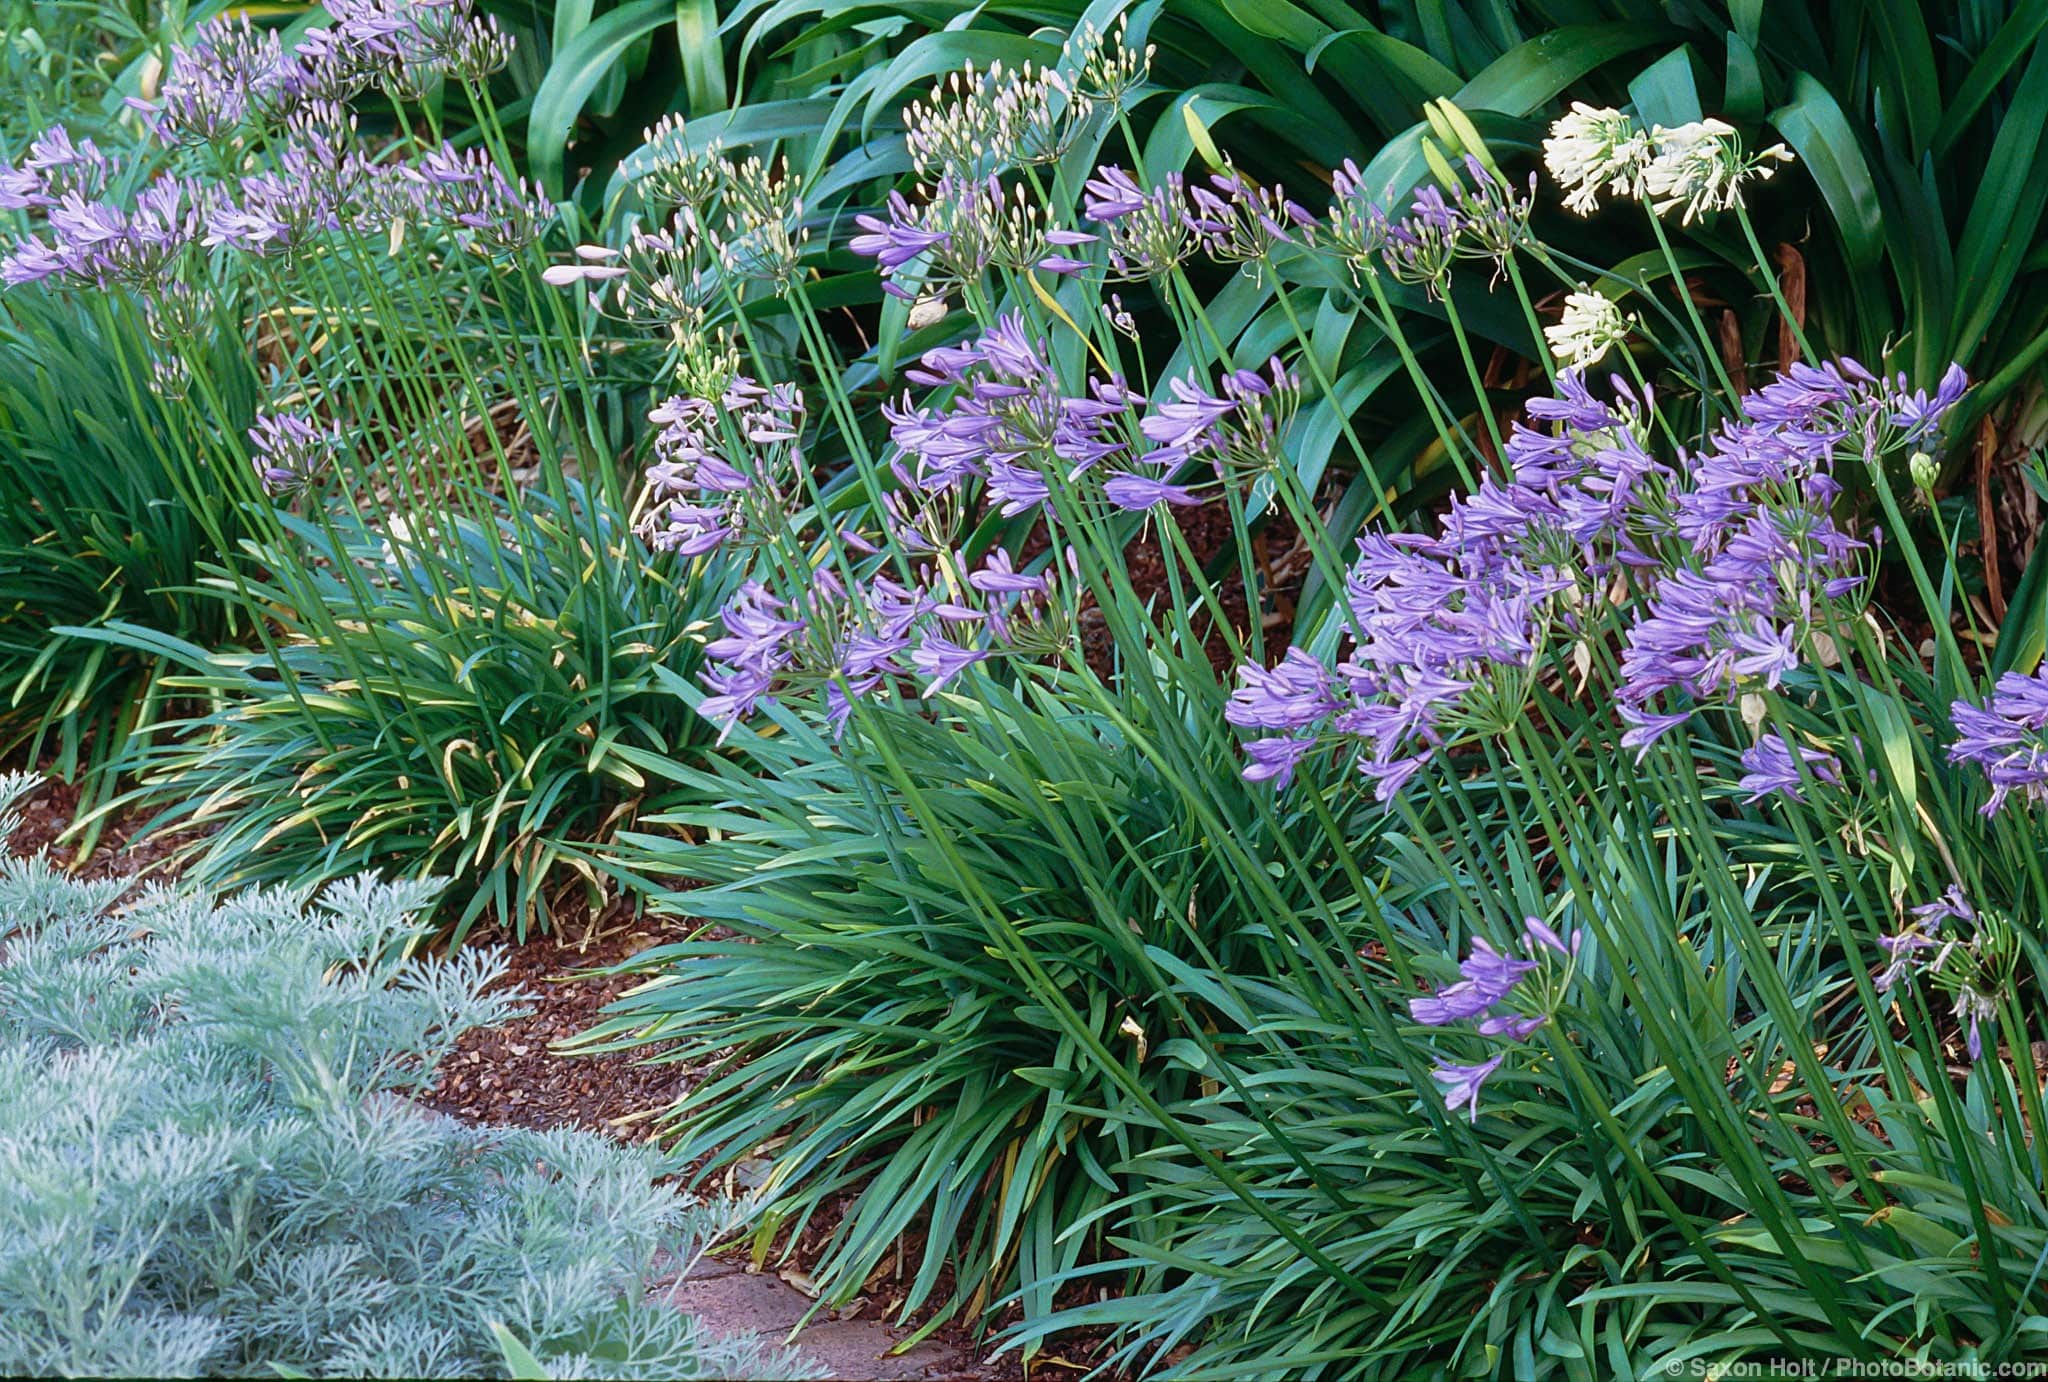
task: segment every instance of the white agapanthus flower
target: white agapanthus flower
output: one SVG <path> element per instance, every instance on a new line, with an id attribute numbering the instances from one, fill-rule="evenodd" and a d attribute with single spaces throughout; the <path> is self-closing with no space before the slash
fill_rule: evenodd
<path id="1" fill-rule="evenodd" d="M 1774 174 L 1778 163 L 1791 161 L 1793 155 L 1780 143 L 1751 156 L 1744 154 L 1734 127 L 1712 118 L 1672 128 L 1654 127 L 1651 137 L 1655 152 L 1643 174 L 1644 189 L 1654 211 L 1661 215 L 1675 208 L 1681 209 L 1683 225 L 1708 212 L 1732 209 L 1742 204 L 1742 185 L 1751 178 L 1767 179 Z"/>
<path id="2" fill-rule="evenodd" d="M 1603 186 L 1609 195 L 1639 199 L 1645 194 L 1644 175 L 1653 153 L 1650 137 L 1634 118 L 1612 108 L 1598 108 L 1576 101 L 1567 113 L 1554 122 L 1542 148 L 1549 172 L 1566 191 L 1565 206 L 1579 215 L 1589 215 L 1596 210 Z"/>
<path id="3" fill-rule="evenodd" d="M 1598 293 L 1582 290 L 1567 294 L 1559 323 L 1545 328 L 1544 334 L 1558 362 L 1567 369 L 1582 370 L 1596 363 L 1627 336 L 1632 320 L 1610 299 Z"/>

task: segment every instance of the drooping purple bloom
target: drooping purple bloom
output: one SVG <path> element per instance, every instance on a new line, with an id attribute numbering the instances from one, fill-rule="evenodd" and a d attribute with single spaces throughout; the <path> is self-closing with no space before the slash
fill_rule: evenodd
<path id="1" fill-rule="evenodd" d="M 1764 733 L 1756 744 L 1743 751 L 1740 757 L 1745 773 L 1738 782 L 1738 789 L 1748 793 L 1746 800 L 1753 804 L 1770 795 L 1781 794 L 1796 800 L 1804 800 L 1800 763 L 1804 763 L 1806 770 L 1817 782 L 1839 785 L 1841 779 L 1838 760 L 1824 750 L 1799 745 L 1796 760 L 1793 749 L 1776 733 Z"/>
<path id="2" fill-rule="evenodd" d="M 1247 762 L 1241 776 L 1248 782 L 1271 782 L 1276 790 L 1284 790 L 1290 783 L 1300 761 L 1316 748 L 1316 739 L 1309 737 L 1280 736 L 1252 740 L 1244 746 Z"/>
<path id="3" fill-rule="evenodd" d="M 1499 1052 L 1487 1060 L 1474 1064 L 1444 1063 L 1432 1071 L 1432 1078 L 1444 1086 L 1445 1107 L 1450 1110 L 1465 1108 L 1471 1121 L 1476 1122 L 1479 1095 L 1486 1080 L 1494 1074 L 1505 1060 L 1506 1052 Z"/>
<path id="4" fill-rule="evenodd" d="M 765 388 L 746 376 L 735 376 L 718 401 L 681 395 L 669 398 L 648 414 L 657 427 L 652 440 L 654 460 L 645 471 L 650 501 L 639 530 L 651 548 L 691 557 L 703 555 L 734 539 L 756 544 L 768 542 L 798 502 L 806 406 L 801 392 L 787 383 Z"/>
<path id="5" fill-rule="evenodd" d="M 1437 1026 L 1484 1015 L 1509 995 L 1525 976 L 1539 967 L 1536 961 L 1517 958 L 1495 950 L 1483 937 L 1474 937 L 1467 958 L 1460 964 L 1461 979 L 1429 996 L 1410 999 L 1411 1016 L 1425 1025 Z"/>
<path id="6" fill-rule="evenodd" d="M 927 634 L 921 643 L 911 654 L 912 665 L 919 674 L 929 679 L 923 694 L 929 696 L 937 693 L 968 668 L 986 659 L 989 654 L 988 649 L 964 646 L 938 634 Z"/>
<path id="7" fill-rule="evenodd" d="M 1185 486 L 1173 484 L 1159 479 L 1120 471 L 1110 476 L 1104 483 L 1104 496 L 1119 509 L 1132 512 L 1141 511 L 1162 503 L 1174 506 L 1192 506 L 1202 502 L 1201 496 Z"/>
<path id="8" fill-rule="evenodd" d="M 1302 648 L 1289 648 L 1279 664 L 1269 671 L 1249 664 L 1239 668 L 1239 683 L 1224 711 L 1227 722 L 1240 727 L 1293 732 L 1325 720 L 1337 707 L 1329 671 Z"/>
<path id="9" fill-rule="evenodd" d="M 1998 813 L 2015 793 L 2030 804 L 2048 800 L 2048 665 L 2031 675 L 2009 672 L 2000 677 L 1986 707 L 1960 700 L 1951 705 L 1951 717 L 1958 734 L 1946 753 L 1950 762 L 1976 764 L 1993 789 L 1982 811 L 1986 816 Z"/>
<path id="10" fill-rule="evenodd" d="M 1481 1035 L 1507 1038 L 1513 1041 L 1523 1041 L 1547 1024 L 1550 1019 L 1548 1014 L 1495 1013 L 1476 1023 L 1476 1030 Z"/>
<path id="11" fill-rule="evenodd" d="M 856 255 L 875 259 L 885 278 L 947 239 L 948 232 L 923 229 L 917 224 L 910 205 L 900 192 L 891 192 L 885 206 L 886 219 L 865 213 L 855 216 L 855 223 L 862 232 L 848 240 L 848 249 Z"/>
<path id="12" fill-rule="evenodd" d="M 1555 930 L 1538 917 L 1531 915 L 1524 918 L 1524 940 L 1533 952 L 1538 947 L 1550 950 L 1562 958 L 1569 959 L 1577 953 L 1581 937 L 1579 933 L 1574 933 L 1569 943 Z"/>

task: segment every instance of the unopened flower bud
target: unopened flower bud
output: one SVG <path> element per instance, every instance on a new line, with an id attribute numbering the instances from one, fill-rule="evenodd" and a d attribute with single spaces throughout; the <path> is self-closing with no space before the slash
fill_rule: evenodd
<path id="1" fill-rule="evenodd" d="M 1939 472 L 1938 467 L 1932 456 L 1923 451 L 1915 451 L 1909 458 L 1909 474 L 1914 487 L 1931 500 Z"/>

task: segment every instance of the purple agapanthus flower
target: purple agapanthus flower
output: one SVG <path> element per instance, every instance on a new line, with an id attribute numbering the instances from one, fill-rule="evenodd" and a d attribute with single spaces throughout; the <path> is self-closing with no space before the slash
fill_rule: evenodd
<path id="1" fill-rule="evenodd" d="M 1506 1052 L 1501 1052 L 1484 1061 L 1474 1064 L 1443 1063 L 1432 1071 L 1432 1078 L 1444 1086 L 1444 1103 L 1448 1110 L 1466 1109 L 1470 1120 L 1476 1122 L 1479 1095 L 1484 1084 L 1499 1068 L 1506 1058 Z"/>
<path id="2" fill-rule="evenodd" d="M 1799 746 L 1796 761 L 1793 749 L 1776 733 L 1766 733 L 1751 747 L 1741 752 L 1741 762 L 1746 771 L 1737 784 L 1739 789 L 1749 794 L 1745 800 L 1755 803 L 1770 795 L 1778 794 L 1803 801 L 1801 761 L 1815 781 L 1839 785 L 1840 773 L 1838 759 L 1824 750 Z"/>
<path id="3" fill-rule="evenodd" d="M 923 229 L 916 223 L 910 204 L 900 192 L 891 192 L 885 205 L 886 218 L 865 213 L 855 216 L 855 224 L 863 232 L 848 240 L 848 249 L 856 255 L 875 259 L 885 278 L 947 239 L 948 232 Z"/>
<path id="4" fill-rule="evenodd" d="M 2015 793 L 2030 804 L 2048 800 L 2048 665 L 2031 675 L 2009 672 L 2000 677 L 1986 706 L 1958 700 L 1950 708 L 1957 735 L 1947 754 L 1950 762 L 1975 764 L 1993 789 L 1982 811 L 1986 816 L 1998 813 Z"/>
<path id="5" fill-rule="evenodd" d="M 339 426 L 293 413 L 258 413 L 247 433 L 253 464 L 266 491 L 273 495 L 283 495 L 306 485 L 340 453 L 344 443 Z"/>
<path id="6" fill-rule="evenodd" d="M 1423 1025 L 1438 1026 L 1482 1016 L 1506 999 L 1524 977 L 1540 967 L 1537 961 L 1508 955 L 1496 950 L 1485 938 L 1474 936 L 1468 956 L 1460 965 L 1461 979 L 1431 995 L 1410 1000 L 1411 1016 Z"/>
<path id="7" fill-rule="evenodd" d="M 1248 666 L 1240 669 L 1240 684 L 1232 694 L 1224 712 L 1226 721 L 1239 727 L 1284 731 L 1300 730 L 1320 723 L 1336 710 L 1338 704 L 1329 671 L 1303 649 L 1289 648 L 1278 665 L 1269 670 Z"/>

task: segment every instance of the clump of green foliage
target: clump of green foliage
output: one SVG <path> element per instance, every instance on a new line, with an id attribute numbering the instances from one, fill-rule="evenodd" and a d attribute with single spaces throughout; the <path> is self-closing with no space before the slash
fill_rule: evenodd
<path id="1" fill-rule="evenodd" d="M 127 883 L 71 881 L 37 857 L 0 865 L 0 1371 L 21 1375 L 473 1376 L 500 1375 L 730 1377 L 805 1376 L 793 1358 L 706 1335 L 697 1322 L 647 1292 L 652 1276 L 677 1272 L 733 1222 L 730 1210 L 697 1208 L 658 1184 L 650 1155 L 591 1134 L 476 1128 L 427 1113 L 409 1101 L 463 1032 L 506 1018 L 517 996 L 491 986 L 503 962 L 478 946 L 438 962 L 411 953 L 430 889 L 358 879 L 321 892 L 254 891 L 223 901 L 155 889 L 124 905 Z M 0 779 L 0 801 L 15 801 L 32 779 Z"/>

